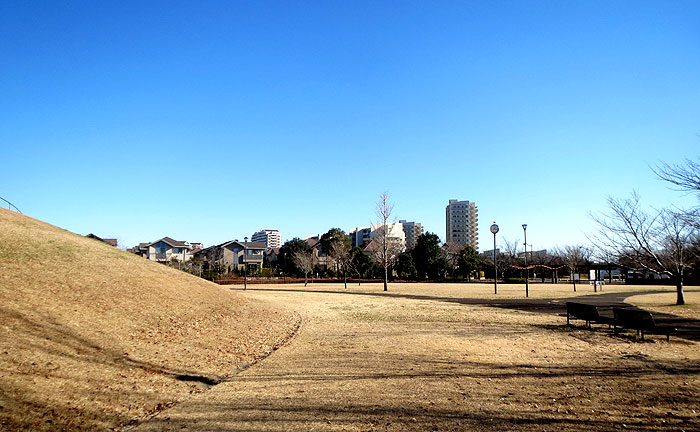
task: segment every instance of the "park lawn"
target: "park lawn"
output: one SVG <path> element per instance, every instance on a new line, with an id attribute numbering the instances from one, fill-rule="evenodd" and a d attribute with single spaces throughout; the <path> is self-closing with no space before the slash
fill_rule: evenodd
<path id="1" fill-rule="evenodd" d="M 629 303 L 644 309 L 654 312 L 658 312 L 671 314 L 686 318 L 692 318 L 697 319 L 700 315 L 700 292 L 696 291 L 691 291 L 685 290 L 684 295 L 686 305 L 676 305 L 677 296 L 675 291 L 663 293 L 638 295 L 632 296 L 627 299 Z"/>
<path id="2" fill-rule="evenodd" d="M 251 362 L 284 339 L 297 326 L 297 316 L 288 308 L 259 301 L 185 273 L 147 260 L 92 239 L 83 237 L 17 213 L 0 208 L 0 430 L 108 430 L 149 415 L 203 390 L 243 362 Z"/>
<path id="3" fill-rule="evenodd" d="M 342 284 L 315 284 L 305 288 L 299 285 L 256 286 L 245 293 L 245 297 L 271 301 L 299 311 L 303 325 L 293 340 L 264 361 L 139 425 L 136 430 L 242 430 L 305 431 L 309 430 L 390 431 L 417 430 L 594 430 L 648 430 L 671 431 L 700 429 L 700 346 L 694 341 L 656 337 L 641 343 L 629 335 L 615 336 L 603 325 L 593 330 L 565 326 L 565 318 L 556 314 L 511 308 L 499 300 L 522 297 L 524 286 L 501 286 L 498 297 L 493 295 L 492 286 L 480 284 L 392 284 L 385 295 L 377 283 L 343 288 Z M 573 295 L 572 286 L 532 284 L 531 297 L 562 300 Z M 603 292 L 654 291 L 660 287 L 612 286 L 605 286 Z M 592 295 L 592 287 L 580 286 L 577 295 Z M 478 299 L 460 303 L 454 299 Z"/>

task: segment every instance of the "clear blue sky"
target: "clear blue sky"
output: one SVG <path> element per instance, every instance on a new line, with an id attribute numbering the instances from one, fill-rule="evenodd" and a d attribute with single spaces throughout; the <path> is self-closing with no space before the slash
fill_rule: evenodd
<path id="1" fill-rule="evenodd" d="M 585 234 L 596 228 L 588 213 L 603 211 L 607 196 L 625 196 L 635 188 L 649 206 L 696 204 L 697 199 L 668 190 L 648 169 L 660 161 L 675 163 L 700 156 L 700 2 L 696 1 L 526 1 L 356 1 L 244 2 L 12 1 L 0 3 L 0 196 L 13 202 L 26 214 L 78 233 L 117 237 L 124 247 L 165 237 L 212 244 L 243 237 L 263 228 L 279 229 L 284 239 L 370 224 L 380 192 L 389 191 L 397 218 L 415 221 L 444 238 L 446 203 L 453 198 L 478 203 L 481 250 L 492 247 L 489 225 L 496 220 L 505 239 L 522 239 L 521 223 L 528 223 L 528 241 L 535 249 L 587 242 Z"/>

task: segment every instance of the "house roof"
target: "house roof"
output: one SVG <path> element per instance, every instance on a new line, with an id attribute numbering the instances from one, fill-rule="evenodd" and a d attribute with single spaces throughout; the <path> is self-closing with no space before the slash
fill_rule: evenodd
<path id="1" fill-rule="evenodd" d="M 86 236 L 86 237 L 101 241 L 112 246 L 117 247 L 118 242 L 117 239 L 105 239 L 91 233 L 87 235 Z"/>
<path id="2" fill-rule="evenodd" d="M 147 245 L 149 246 L 157 243 L 162 241 L 163 242 L 171 246 L 176 247 L 190 247 L 190 246 L 187 242 L 183 241 L 178 241 L 168 237 L 163 237 L 163 238 L 148 244 Z"/>
<path id="3" fill-rule="evenodd" d="M 245 246 L 245 248 L 250 249 L 266 249 L 267 247 L 265 242 L 243 242 L 235 240 L 230 240 L 232 241 L 225 242 L 219 245 L 212 247 L 225 247 L 235 243 L 236 244 L 240 245 L 241 247 Z"/>
<path id="4" fill-rule="evenodd" d="M 305 240 L 307 243 L 312 249 L 318 246 L 319 248 L 320 246 L 320 240 L 319 240 L 315 238 L 311 237 L 312 238 L 308 238 Z"/>

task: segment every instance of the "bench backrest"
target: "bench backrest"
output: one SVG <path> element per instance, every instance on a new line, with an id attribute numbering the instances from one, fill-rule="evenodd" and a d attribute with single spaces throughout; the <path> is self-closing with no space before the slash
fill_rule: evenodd
<path id="1" fill-rule="evenodd" d="M 656 325 L 652 314 L 648 311 L 638 309 L 626 308 L 613 308 L 615 323 L 621 326 L 638 329 L 654 328 Z"/>
<path id="2" fill-rule="evenodd" d="M 591 320 L 595 321 L 601 318 L 598 310 L 597 306 L 586 304 L 574 302 L 567 302 L 567 313 L 572 316 L 585 320 Z"/>

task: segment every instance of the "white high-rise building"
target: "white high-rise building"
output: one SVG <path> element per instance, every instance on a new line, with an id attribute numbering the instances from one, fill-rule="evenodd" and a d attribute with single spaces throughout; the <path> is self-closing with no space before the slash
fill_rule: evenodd
<path id="1" fill-rule="evenodd" d="M 253 234 L 251 238 L 251 242 L 263 242 L 266 244 L 266 248 L 277 248 L 281 247 L 281 236 L 279 230 L 262 230 Z"/>
<path id="2" fill-rule="evenodd" d="M 460 201 L 451 199 L 446 209 L 446 242 L 453 242 L 465 245 L 469 245 L 478 251 L 478 210 L 475 203 L 468 201 Z"/>
<path id="3" fill-rule="evenodd" d="M 405 235 L 406 250 L 410 251 L 410 250 L 414 249 L 418 237 L 423 234 L 423 228 L 421 223 L 413 222 L 408 222 L 405 220 L 401 220 L 398 222 L 402 224 Z"/>
<path id="4" fill-rule="evenodd" d="M 376 224 L 369 227 L 356 228 L 348 233 L 351 240 L 351 244 L 353 247 L 358 246 L 364 246 L 378 235 L 376 231 L 383 226 L 380 224 Z M 388 237 L 396 239 L 401 244 L 401 251 L 406 250 L 406 234 L 402 223 L 387 223 L 388 233 L 389 231 Z"/>

